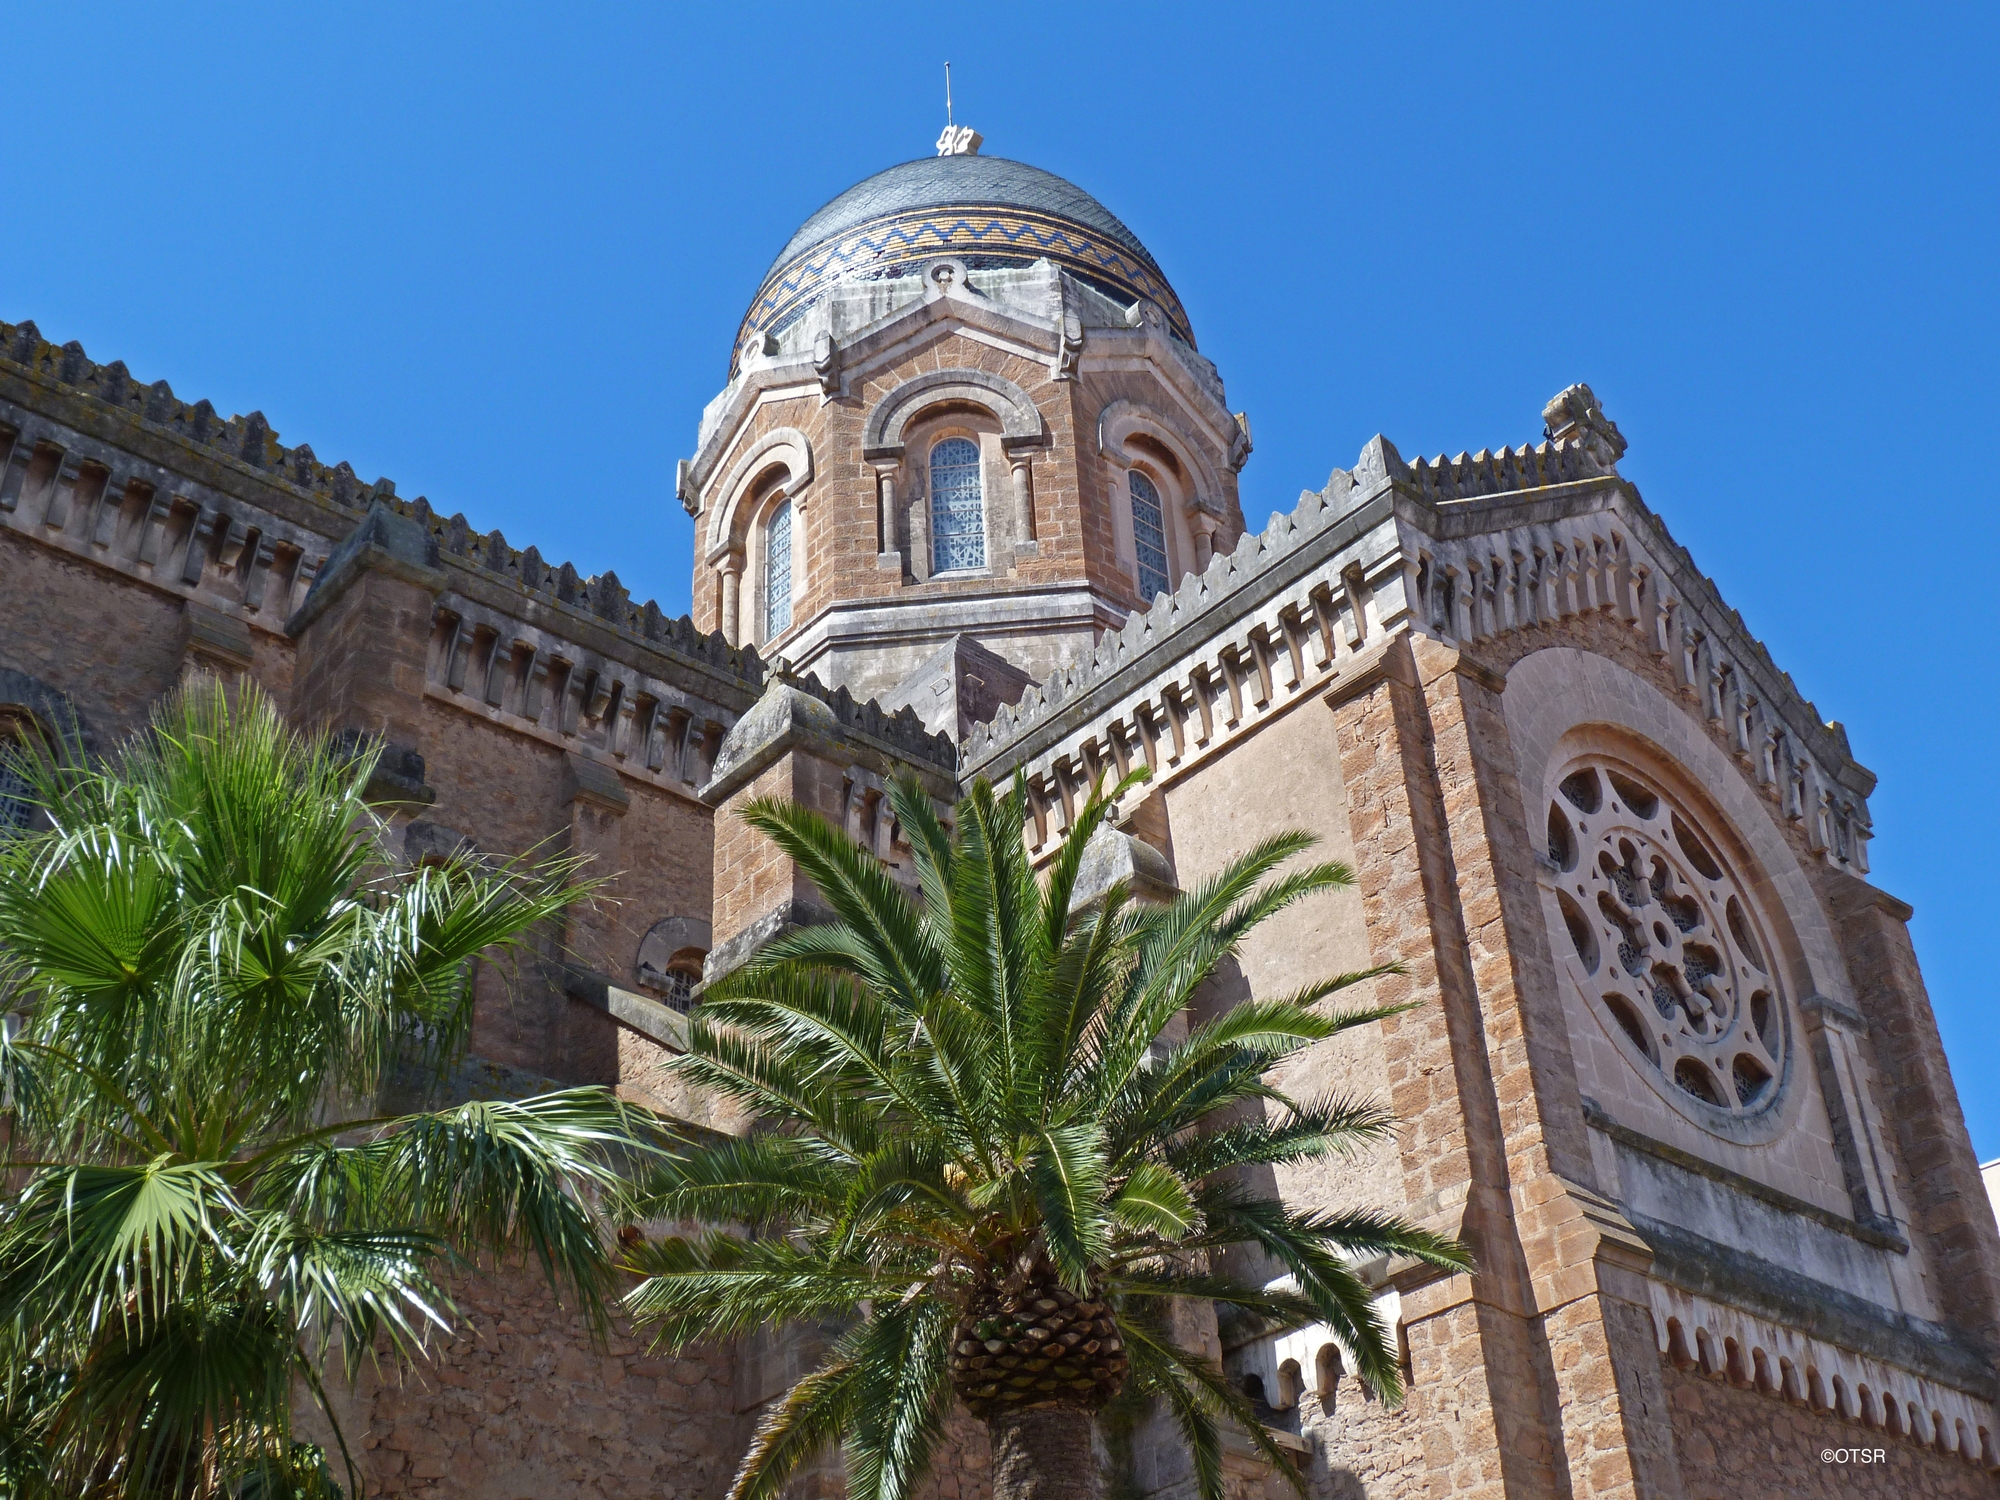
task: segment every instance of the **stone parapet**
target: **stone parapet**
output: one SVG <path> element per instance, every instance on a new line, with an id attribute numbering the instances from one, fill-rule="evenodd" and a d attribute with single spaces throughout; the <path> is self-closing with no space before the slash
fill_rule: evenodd
<path id="1" fill-rule="evenodd" d="M 1853 760 L 1842 728 L 1821 718 L 1612 464 L 1624 443 L 1579 386 L 1552 401 L 1548 419 L 1558 438 L 1507 457 L 1407 465 L 1385 438 L 1371 440 L 1356 465 L 1266 524 L 1099 641 L 1091 657 L 1050 677 L 965 739 L 961 772 L 998 778 L 1024 768 L 1036 803 L 1031 841 L 1043 849 L 1065 829 L 1080 793 L 1099 773 L 1144 759 L 1158 781 L 1184 772 L 1284 708 L 1331 685 L 1389 635 L 1409 631 L 1452 644 L 1485 642 L 1532 625 L 1600 614 L 1620 621 L 1672 670 L 1679 685 L 1829 865 L 1865 872 L 1873 775 Z"/>
<path id="2" fill-rule="evenodd" d="M 914 862 L 887 800 L 888 786 L 898 776 L 914 776 L 940 803 L 952 800 L 956 751 L 950 736 L 929 734 L 911 709 L 885 716 L 876 704 L 856 705 L 844 689 L 828 694 L 815 679 L 774 672 L 763 696 L 732 728 L 715 755 L 713 773 L 699 795 L 717 814 L 713 938 L 703 975 L 710 984 L 746 961 L 754 952 L 782 932 L 827 919 L 825 897 L 783 851 L 744 820 L 742 813 L 752 801 L 769 798 L 789 800 L 818 812 L 875 852 L 896 876 L 914 885 Z"/>

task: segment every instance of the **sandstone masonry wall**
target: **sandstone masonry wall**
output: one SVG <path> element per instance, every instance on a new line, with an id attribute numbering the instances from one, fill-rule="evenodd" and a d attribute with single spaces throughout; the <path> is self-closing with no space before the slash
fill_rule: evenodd
<path id="1" fill-rule="evenodd" d="M 678 1355 L 652 1351 L 620 1324 L 597 1343 L 580 1314 L 559 1304 L 535 1268 L 510 1265 L 461 1285 L 457 1293 L 465 1324 L 459 1336 L 438 1346 L 431 1359 L 398 1376 L 364 1370 L 354 1385 L 335 1387 L 336 1412 L 370 1496 L 434 1497 L 440 1500 L 535 1500 L 558 1495 L 604 1500 L 711 1500 L 725 1492 L 751 1426 L 734 1408 L 735 1354 L 727 1348 L 697 1348 Z M 302 1425 L 316 1440 L 331 1443 L 324 1426 L 310 1418 Z"/>

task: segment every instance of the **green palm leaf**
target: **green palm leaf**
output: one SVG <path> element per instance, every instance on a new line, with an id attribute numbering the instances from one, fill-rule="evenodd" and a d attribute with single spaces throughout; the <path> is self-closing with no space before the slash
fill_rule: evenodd
<path id="1" fill-rule="evenodd" d="M 1269 838 L 1164 907 L 1139 906 L 1122 887 L 1073 910 L 1084 845 L 1110 816 L 1110 799 L 1094 793 L 1039 876 L 1024 845 L 1025 783 L 1001 797 L 979 782 L 946 817 L 915 782 L 897 782 L 890 803 L 915 856 L 915 894 L 824 818 L 782 803 L 756 803 L 746 816 L 818 886 L 835 920 L 779 938 L 709 990 L 675 1070 L 755 1112 L 759 1127 L 743 1141 L 679 1141 L 628 1198 L 635 1216 L 701 1226 L 634 1247 L 625 1310 L 665 1346 L 768 1330 L 846 1325 L 821 1362 L 761 1423 L 731 1492 L 744 1500 L 775 1496 L 813 1455 L 841 1442 L 851 1496 L 908 1500 L 921 1481 L 954 1396 L 994 1424 L 1026 1406 L 1052 1407 L 1073 1425 L 1121 1387 L 1168 1408 L 1191 1450 L 1200 1500 L 1221 1500 L 1223 1428 L 1240 1426 L 1296 1484 L 1300 1477 L 1219 1372 L 1165 1334 L 1167 1309 L 1204 1299 L 1272 1329 L 1325 1320 L 1356 1352 L 1360 1376 L 1391 1399 L 1402 1389 L 1388 1334 L 1355 1264 L 1386 1252 L 1464 1270 L 1460 1247 L 1386 1215 L 1298 1213 L 1241 1185 L 1238 1168 L 1329 1159 L 1382 1139 L 1393 1122 L 1369 1099 L 1286 1099 L 1267 1075 L 1286 1056 L 1400 1008 L 1325 1003 L 1387 970 L 1370 969 L 1244 1003 L 1181 1033 L 1190 1000 L 1261 922 L 1306 898 L 1352 885 L 1345 867 L 1312 860 L 1306 835 Z M 1239 1247 L 1285 1275 L 1269 1286 L 1218 1270 Z"/>
<path id="2" fill-rule="evenodd" d="M 470 1024 L 470 964 L 518 945 L 584 890 L 574 860 L 400 872 L 363 797 L 373 758 L 290 730 L 257 690 L 196 686 L 162 703 L 150 727 L 101 764 L 73 747 L 29 768 L 51 828 L 0 842 L 0 983 L 27 1023 L 0 1043 L 10 1178 L 0 1200 L 0 1487 L 26 1494 L 331 1496 L 325 1462 L 290 1438 L 295 1387 L 333 1416 L 320 1372 L 336 1345 L 351 1365 L 382 1336 L 405 1358 L 456 1322 L 441 1279 L 466 1257 L 526 1253 L 600 1318 L 611 1273 L 605 1226 L 592 1205 L 659 1144 L 659 1129 L 599 1089 L 430 1110 L 394 1119 L 336 1118 L 370 1102 L 391 1072 L 422 1090 L 442 1078 Z"/>

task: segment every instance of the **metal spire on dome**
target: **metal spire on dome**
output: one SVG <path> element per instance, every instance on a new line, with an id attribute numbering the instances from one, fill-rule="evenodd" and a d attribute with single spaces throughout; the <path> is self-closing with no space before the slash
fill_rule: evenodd
<path id="1" fill-rule="evenodd" d="M 953 118 L 950 73 L 951 64 L 947 59 L 945 67 L 947 126 L 936 142 L 937 154 L 941 156 L 977 155 L 984 138 L 971 127 L 956 127 Z"/>

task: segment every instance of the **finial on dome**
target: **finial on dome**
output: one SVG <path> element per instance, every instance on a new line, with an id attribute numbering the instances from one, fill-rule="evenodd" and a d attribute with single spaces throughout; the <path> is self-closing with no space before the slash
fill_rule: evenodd
<path id="1" fill-rule="evenodd" d="M 946 60 L 945 70 L 947 113 L 947 125 L 935 144 L 939 157 L 961 155 L 977 155 L 984 138 L 972 127 L 956 127 L 953 118 L 950 73 L 951 64 Z"/>

